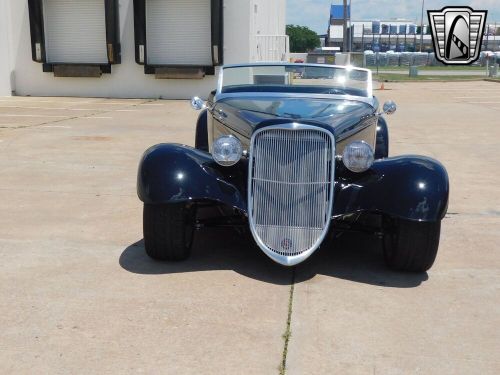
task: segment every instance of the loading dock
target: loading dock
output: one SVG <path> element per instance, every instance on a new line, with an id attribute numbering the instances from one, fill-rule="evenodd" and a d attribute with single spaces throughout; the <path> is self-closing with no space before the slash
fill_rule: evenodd
<path id="1" fill-rule="evenodd" d="M 118 18 L 118 0 L 28 0 L 32 56 L 33 61 L 43 63 L 43 72 L 54 72 L 54 76 L 65 77 L 100 77 L 102 73 L 111 73 L 111 65 L 120 63 L 120 48 Z"/>
<path id="2" fill-rule="evenodd" d="M 39 96 L 80 96 L 103 97 L 186 99 L 196 95 L 202 96 L 216 88 L 218 68 L 221 64 L 244 63 L 255 61 L 288 61 L 288 40 L 285 34 L 285 0 L 153 0 L 3 0 L 0 4 L 0 50 L 6 58 L 0 65 L 0 92 L 7 94 Z"/>
<path id="3" fill-rule="evenodd" d="M 215 71 L 214 67 L 220 65 L 223 60 L 223 13 L 223 0 L 134 0 L 134 18 L 136 58 L 137 63 L 143 65 L 145 74 L 156 74 L 156 78 L 176 78 L 180 77 L 203 78 L 204 74 L 214 75 Z"/>

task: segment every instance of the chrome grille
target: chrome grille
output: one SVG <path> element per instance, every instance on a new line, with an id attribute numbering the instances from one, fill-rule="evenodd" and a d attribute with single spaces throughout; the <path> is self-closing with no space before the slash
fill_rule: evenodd
<path id="1" fill-rule="evenodd" d="M 327 231 L 330 220 L 333 195 L 334 167 L 334 139 L 330 133 L 320 128 L 304 125 L 290 124 L 265 128 L 255 132 L 251 142 L 249 177 L 249 217 L 252 234 L 263 251 L 276 261 L 283 264 L 292 265 L 305 258 L 318 248 Z"/>

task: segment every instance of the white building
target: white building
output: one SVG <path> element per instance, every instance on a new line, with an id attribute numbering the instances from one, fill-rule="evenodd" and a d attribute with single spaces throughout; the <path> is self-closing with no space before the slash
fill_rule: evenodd
<path id="1" fill-rule="evenodd" d="M 414 20 L 398 19 L 390 19 L 388 20 L 351 20 L 349 26 L 350 44 L 349 46 L 351 51 L 362 51 L 368 49 L 382 51 L 392 50 L 401 52 L 408 51 L 416 51 L 420 49 L 420 41 L 422 38 L 422 50 L 433 50 L 432 38 L 430 34 L 430 30 L 427 25 L 423 25 L 423 35 L 421 35 L 421 29 Z"/>
<path id="2" fill-rule="evenodd" d="M 288 39 L 285 34 L 286 0 L 17 0 L 0 0 L 0 95 L 129 97 L 185 99 L 195 95 L 205 95 L 215 87 L 219 65 L 257 61 L 286 61 L 288 57 Z"/>
<path id="3" fill-rule="evenodd" d="M 350 16 L 350 4 L 346 10 L 346 35 L 344 39 L 344 5 L 332 5 L 326 40 L 327 46 L 343 49 L 346 41 L 345 49 L 352 52 L 361 52 L 367 50 L 372 50 L 378 52 L 394 51 L 401 52 L 410 52 L 419 51 L 430 52 L 434 50 L 434 45 L 426 13 L 423 20 L 390 19 L 384 20 L 352 20 Z M 500 51 L 500 23 L 487 20 L 486 30 L 481 47 L 481 51 Z"/>

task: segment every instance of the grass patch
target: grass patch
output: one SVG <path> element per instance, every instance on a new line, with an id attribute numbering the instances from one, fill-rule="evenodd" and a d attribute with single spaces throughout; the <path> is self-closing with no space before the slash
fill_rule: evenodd
<path id="1" fill-rule="evenodd" d="M 292 274 L 292 278 L 290 291 L 286 327 L 285 331 L 282 337 L 284 341 L 284 346 L 282 356 L 281 363 L 279 367 L 279 375 L 286 375 L 286 366 L 288 347 L 291 336 L 291 320 L 292 316 L 293 298 L 294 294 L 295 274 L 295 268 Z"/>

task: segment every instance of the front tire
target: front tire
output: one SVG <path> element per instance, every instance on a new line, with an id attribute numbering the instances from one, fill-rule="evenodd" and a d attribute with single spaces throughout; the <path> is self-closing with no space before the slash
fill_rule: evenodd
<path id="1" fill-rule="evenodd" d="M 390 229 L 384 236 L 384 255 L 386 263 L 392 270 L 415 272 L 425 272 L 431 268 L 435 260 L 439 246 L 441 222 L 417 222 L 399 219 L 393 221 Z"/>
<path id="2" fill-rule="evenodd" d="M 148 256 L 156 260 L 167 261 L 179 261 L 187 259 L 190 255 L 194 235 L 195 225 L 195 209 L 183 203 L 181 204 L 145 204 L 143 214 L 143 226 L 145 249 Z"/>

